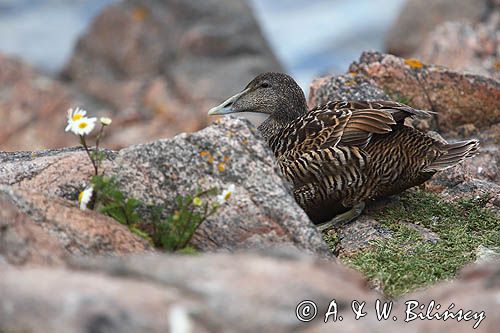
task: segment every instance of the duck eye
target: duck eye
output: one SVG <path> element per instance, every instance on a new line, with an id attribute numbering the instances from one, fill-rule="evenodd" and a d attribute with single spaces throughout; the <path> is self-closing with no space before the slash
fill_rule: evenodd
<path id="1" fill-rule="evenodd" d="M 267 82 L 262 82 L 260 86 L 263 88 L 269 88 L 270 86 L 271 85 Z"/>

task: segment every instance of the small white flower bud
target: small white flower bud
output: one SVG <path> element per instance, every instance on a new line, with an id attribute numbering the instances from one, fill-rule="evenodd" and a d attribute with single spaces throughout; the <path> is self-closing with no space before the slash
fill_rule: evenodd
<path id="1" fill-rule="evenodd" d="M 108 126 L 112 123 L 112 119 L 108 117 L 101 117 L 100 119 L 100 123 L 104 126 Z"/>

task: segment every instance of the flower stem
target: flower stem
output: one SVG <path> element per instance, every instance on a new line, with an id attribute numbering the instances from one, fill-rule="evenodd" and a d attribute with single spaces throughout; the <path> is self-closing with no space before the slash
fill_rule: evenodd
<path id="1" fill-rule="evenodd" d="M 101 158 L 99 154 L 99 145 L 101 137 L 103 133 L 104 127 L 106 126 L 102 125 L 96 139 L 96 141 L 95 156 L 97 160 L 97 167 L 95 168 L 99 168 L 100 166 Z M 97 174 L 97 171 L 96 172 Z"/>
<path id="2" fill-rule="evenodd" d="M 84 147 L 86 152 L 94 167 L 96 177 L 98 174 L 98 167 L 91 155 L 88 147 L 85 140 L 85 136 L 84 135 L 80 135 L 80 141 L 83 146 Z"/>

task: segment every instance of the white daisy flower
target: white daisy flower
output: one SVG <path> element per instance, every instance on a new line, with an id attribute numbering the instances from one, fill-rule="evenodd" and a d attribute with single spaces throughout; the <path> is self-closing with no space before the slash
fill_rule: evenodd
<path id="1" fill-rule="evenodd" d="M 78 197 L 79 207 L 82 210 L 86 210 L 88 205 L 92 198 L 93 194 L 93 187 L 91 186 L 89 186 L 86 188 L 81 192 L 80 192 Z"/>
<path id="2" fill-rule="evenodd" d="M 223 191 L 220 195 L 217 196 L 217 202 L 221 205 L 228 201 L 234 192 L 235 191 L 235 187 L 234 184 L 230 184 L 227 189 Z"/>
<path id="3" fill-rule="evenodd" d="M 73 123 L 71 130 L 73 133 L 80 136 L 87 135 L 94 129 L 97 118 L 94 117 L 90 118 L 83 117 Z"/>
<path id="4" fill-rule="evenodd" d="M 108 117 L 101 117 L 100 119 L 100 123 L 104 126 L 108 126 L 112 123 L 112 119 Z"/>
<path id="5" fill-rule="evenodd" d="M 72 109 L 73 108 L 68 109 L 67 113 L 67 117 L 68 123 L 64 131 L 68 131 L 72 129 L 75 122 L 85 117 L 87 112 L 84 110 L 77 107 L 78 108 Z"/>

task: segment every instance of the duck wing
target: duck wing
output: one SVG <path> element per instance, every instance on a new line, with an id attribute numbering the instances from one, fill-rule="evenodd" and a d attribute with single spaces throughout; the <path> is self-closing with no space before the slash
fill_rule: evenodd
<path id="1" fill-rule="evenodd" d="M 428 118 L 433 112 L 415 109 L 404 104 L 391 101 L 337 101 L 329 103 L 331 108 L 338 109 L 346 108 L 352 111 L 353 115 L 352 119 L 348 122 L 341 139 L 340 145 L 355 146 L 363 148 L 370 142 L 373 134 L 385 134 L 392 131 L 392 125 L 403 124 L 405 119 L 409 117 Z"/>
<path id="2" fill-rule="evenodd" d="M 369 156 L 363 149 L 370 141 L 374 134 L 385 134 L 391 132 L 393 125 L 404 122 L 405 118 L 411 116 L 430 116 L 427 112 L 414 109 L 401 103 L 386 101 L 363 102 L 351 102 L 335 101 L 311 110 L 288 125 L 271 144 L 279 163 L 281 169 L 285 176 L 297 186 L 311 182 L 324 181 L 325 177 L 332 176 L 337 176 L 348 169 L 359 175 L 368 162 Z"/>

